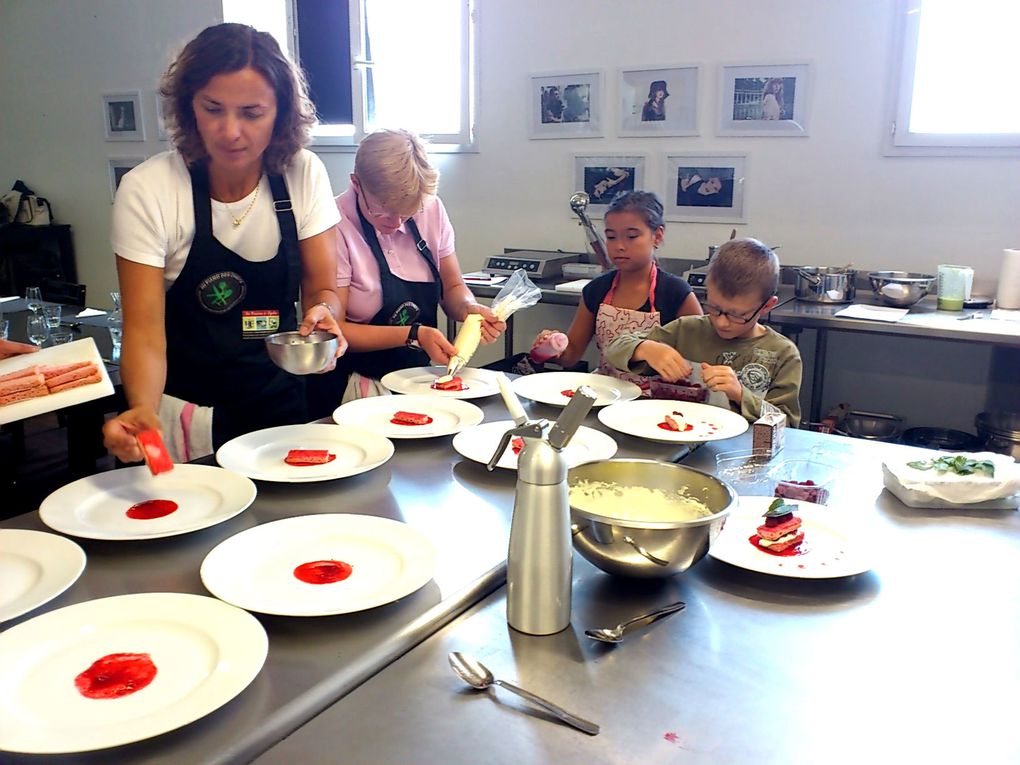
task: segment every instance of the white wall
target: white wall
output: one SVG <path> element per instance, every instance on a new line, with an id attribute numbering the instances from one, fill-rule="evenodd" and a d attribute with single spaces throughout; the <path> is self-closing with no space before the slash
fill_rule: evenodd
<path id="1" fill-rule="evenodd" d="M 648 153 L 648 186 L 662 193 L 662 156 L 677 151 L 736 151 L 749 153 L 746 201 L 749 222 L 737 231 L 782 246 L 785 262 L 931 271 L 940 262 L 966 262 L 976 269 L 976 292 L 993 293 L 1003 247 L 1019 247 L 1020 158 L 884 158 L 880 150 L 892 54 L 896 0 L 627 0 L 481 0 L 479 153 L 439 156 L 443 196 L 456 226 L 459 256 L 468 270 L 506 246 L 577 250 L 585 241 L 568 207 L 574 153 Z M 153 154 L 166 146 L 155 139 L 155 87 L 172 51 L 201 28 L 220 19 L 217 0 L 0 0 L 0 116 L 0 186 L 22 178 L 51 200 L 59 219 L 74 226 L 80 274 L 99 304 L 116 280 L 108 243 L 110 205 L 107 157 Z M 930 355 L 927 344 L 892 341 L 888 347 L 848 336 L 832 340 L 831 404 L 841 399 L 907 415 L 915 423 L 969 428 L 970 417 L 986 406 L 990 351 L 942 343 L 935 354 L 945 385 L 925 386 Z M 815 67 L 809 138 L 715 137 L 714 124 L 718 64 L 809 59 Z M 698 138 L 615 138 L 616 72 L 620 66 L 703 65 Z M 528 74 L 596 66 L 607 72 L 607 138 L 581 140 L 528 140 L 527 135 Z M 103 141 L 100 92 L 124 88 L 142 90 L 148 140 L 144 145 Z M 670 224 L 662 255 L 701 258 L 709 245 L 728 237 L 731 224 Z M 543 324 L 567 324 L 572 311 L 553 307 L 522 318 L 522 336 Z M 337 193 L 346 186 L 350 154 L 323 154 Z M 1016 402 L 1020 389 L 1008 382 L 996 395 Z M 1008 379 L 1017 366 L 1015 353 L 998 362 Z"/>

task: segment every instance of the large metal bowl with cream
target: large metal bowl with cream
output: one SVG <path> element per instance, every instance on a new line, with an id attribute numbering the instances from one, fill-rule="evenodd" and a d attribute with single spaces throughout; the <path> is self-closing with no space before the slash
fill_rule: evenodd
<path id="1" fill-rule="evenodd" d="M 711 475 L 685 466 L 648 460 L 611 459 L 582 464 L 569 470 L 568 477 L 574 547 L 584 558 L 607 573 L 628 577 L 653 578 L 670 576 L 683 572 L 703 557 L 722 528 L 725 519 L 736 501 L 736 493 L 727 483 Z M 688 500 L 694 500 L 702 506 L 697 512 Z"/>

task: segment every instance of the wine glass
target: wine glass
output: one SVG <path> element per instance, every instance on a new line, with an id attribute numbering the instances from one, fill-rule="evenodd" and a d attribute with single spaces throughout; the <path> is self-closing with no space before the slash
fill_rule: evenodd
<path id="1" fill-rule="evenodd" d="M 49 336 L 49 326 L 46 317 L 41 314 L 35 313 L 27 316 L 27 333 L 29 340 L 37 346 L 41 346 Z"/>
<path id="2" fill-rule="evenodd" d="M 26 294 L 27 306 L 33 313 L 37 313 L 41 307 L 42 303 L 41 292 L 39 287 L 28 287 L 26 290 Z"/>

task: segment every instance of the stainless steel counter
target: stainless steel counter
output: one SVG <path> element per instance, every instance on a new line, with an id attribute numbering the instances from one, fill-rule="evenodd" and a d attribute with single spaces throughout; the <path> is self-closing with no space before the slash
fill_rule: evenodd
<path id="1" fill-rule="evenodd" d="M 438 548 L 438 567 L 434 579 L 421 590 L 393 604 L 356 614 L 317 618 L 258 617 L 269 633 L 269 654 L 265 667 L 249 688 L 218 711 L 179 730 L 136 744 L 92 753 L 61 756 L 23 756 L 0 752 L 0 763 L 93 764 L 172 763 L 176 765 L 248 762 L 503 583 L 515 473 L 501 469 L 489 474 L 483 465 L 462 459 L 447 438 L 395 441 L 396 453 L 388 463 L 368 473 L 334 481 L 308 484 L 259 483 L 257 500 L 245 513 L 212 528 L 171 538 L 131 542 L 77 540 L 89 557 L 84 575 L 65 594 L 24 616 L 1 626 L 5 629 L 47 611 L 82 601 L 121 594 L 159 591 L 208 594 L 199 580 L 199 567 L 206 554 L 223 539 L 258 524 L 302 514 L 345 512 L 375 515 L 404 521 L 427 534 Z M 677 449 L 619 435 L 620 456 L 670 458 Z M 477 400 L 489 420 L 508 418 L 499 396 Z M 46 530 L 35 512 L 4 522 L 1 527 Z M 531 404 L 533 416 L 555 417 L 560 410 Z"/>
<path id="2" fill-rule="evenodd" d="M 936 296 L 929 295 L 910 308 L 909 313 L 897 322 L 876 321 L 835 316 L 836 312 L 846 308 L 849 304 L 827 304 L 793 300 L 781 303 L 768 315 L 767 322 L 795 340 L 803 329 L 815 329 L 811 394 L 807 414 L 809 420 L 815 422 L 821 419 L 828 332 L 833 331 L 886 335 L 919 339 L 934 339 L 983 344 L 1020 350 L 1020 323 L 997 321 L 986 318 L 989 310 L 938 311 Z M 877 306 L 880 302 L 872 292 L 859 292 L 854 303 Z M 963 321 L 959 319 L 968 316 L 973 318 Z"/>
<path id="3" fill-rule="evenodd" d="M 605 575 L 576 556 L 572 627 L 552 637 L 533 637 L 512 632 L 506 624 L 502 589 L 385 669 L 255 761 L 260 765 L 355 763 L 757 763 L 1015 763 L 1020 761 L 1020 740 L 1015 736 L 1016 696 L 1020 683 L 1020 521 L 1017 511 L 967 512 L 908 509 L 882 488 L 880 460 L 907 447 L 794 431 L 787 433 L 787 456 L 824 444 L 844 466 L 832 501 L 856 515 L 874 547 L 874 566 L 870 573 L 829 581 L 783 578 L 750 572 L 707 558 L 671 581 L 630 582 Z M 475 654 L 496 674 L 603 726 L 595 738 L 576 732 L 502 690 L 472 691 L 452 674 L 446 656 L 453 649 Z M 612 647 L 584 638 L 583 628 L 608 625 L 674 599 L 685 599 L 687 608 Z M 747 436 L 696 450 L 684 464 L 712 470 L 715 452 L 746 444 Z"/>

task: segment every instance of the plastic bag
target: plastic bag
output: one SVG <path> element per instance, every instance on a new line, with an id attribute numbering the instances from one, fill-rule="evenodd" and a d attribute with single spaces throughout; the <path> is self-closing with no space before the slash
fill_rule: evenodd
<path id="1" fill-rule="evenodd" d="M 499 320 L 504 321 L 516 311 L 534 305 L 541 300 L 541 290 L 530 279 L 524 269 L 518 269 L 509 278 L 492 302 L 491 309 Z"/>

